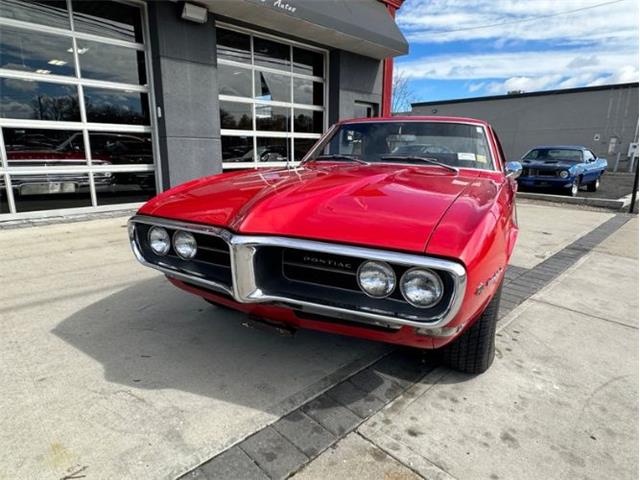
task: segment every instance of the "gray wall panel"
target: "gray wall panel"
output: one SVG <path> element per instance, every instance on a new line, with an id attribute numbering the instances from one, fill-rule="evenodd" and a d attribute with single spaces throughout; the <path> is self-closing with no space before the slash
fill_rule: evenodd
<path id="1" fill-rule="evenodd" d="M 374 103 L 380 108 L 382 88 L 382 62 L 375 59 L 344 51 L 336 50 L 331 52 L 330 59 L 330 74 L 329 123 L 333 123 L 339 120 L 353 118 L 355 101 Z"/>
<path id="2" fill-rule="evenodd" d="M 157 23 L 150 25 L 161 31 L 157 39 L 157 44 L 153 54 L 159 56 L 185 60 L 207 64 L 215 64 L 216 58 L 216 43 L 208 40 L 213 36 L 215 41 L 215 29 L 213 34 L 206 30 L 214 25 L 211 19 L 204 25 L 180 19 L 182 6 L 180 2 L 149 2 L 149 6 L 153 11 Z"/>
<path id="3" fill-rule="evenodd" d="M 154 79 L 154 91 L 157 106 L 161 109 L 162 115 L 157 121 L 163 184 L 163 190 L 192 179 L 222 171 L 216 59 L 216 41 L 213 17 L 203 25 L 180 19 L 180 5 L 172 2 L 149 2 L 149 20 Z"/>
<path id="4" fill-rule="evenodd" d="M 172 186 L 178 185 L 193 179 L 215 174 L 221 173 L 221 165 L 219 161 L 213 162 L 207 162 L 202 160 L 210 158 L 211 152 L 219 152 L 221 149 L 220 139 L 206 138 L 169 137 L 166 141 L 167 154 L 171 162 L 170 168 L 168 173 L 169 181 Z M 219 159 L 219 156 L 214 157 Z"/>
<path id="5" fill-rule="evenodd" d="M 166 129 L 165 135 L 172 137 L 179 136 L 209 138 L 219 138 L 219 104 L 217 95 L 212 95 L 211 92 L 217 92 L 217 70 L 208 65 L 170 58 L 160 58 L 161 66 L 165 88 L 163 100 L 164 106 L 163 112 Z"/>
<path id="6" fill-rule="evenodd" d="M 534 146 L 542 144 L 577 144 L 587 146 L 599 155 L 609 159 L 611 167 L 616 156 L 608 154 L 609 137 L 619 136 L 622 158 L 625 158 L 629 143 L 633 141 L 638 119 L 638 85 L 634 87 L 626 87 L 532 96 L 516 96 L 505 98 L 472 101 L 466 102 L 439 103 L 432 105 L 414 105 L 412 115 L 463 116 L 477 118 L 485 120 L 492 124 L 500 138 L 507 157 L 512 160 L 519 158 Z M 600 135 L 600 141 L 593 140 L 596 134 Z"/>

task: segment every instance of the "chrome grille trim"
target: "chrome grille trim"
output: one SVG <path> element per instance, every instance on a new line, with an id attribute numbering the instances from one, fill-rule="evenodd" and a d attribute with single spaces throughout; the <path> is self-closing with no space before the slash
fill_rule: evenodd
<path id="1" fill-rule="evenodd" d="M 265 303 L 286 305 L 294 309 L 304 309 L 327 315 L 336 314 L 355 316 L 361 318 L 363 322 L 383 325 L 400 326 L 404 325 L 437 331 L 448 330 L 440 328 L 449 323 L 459 311 L 466 289 L 467 280 L 465 268 L 457 262 L 415 254 L 410 254 L 369 248 L 276 236 L 250 235 L 236 235 L 222 228 L 142 215 L 136 215 L 129 220 L 130 224 L 141 223 L 188 231 L 218 237 L 225 241 L 230 247 L 232 285 L 225 285 L 192 275 L 185 271 L 154 264 L 146 261 L 140 251 L 135 237 L 130 237 L 131 246 L 137 260 L 144 265 L 158 270 L 171 277 L 230 295 L 239 303 Z M 418 315 L 407 315 L 399 316 L 371 309 L 358 309 L 328 305 L 265 293 L 256 282 L 254 266 L 254 257 L 259 247 L 281 247 L 370 260 L 377 260 L 410 267 L 415 266 L 433 269 L 448 273 L 453 281 L 453 290 L 448 304 L 443 313 L 435 317 L 422 317 Z"/>

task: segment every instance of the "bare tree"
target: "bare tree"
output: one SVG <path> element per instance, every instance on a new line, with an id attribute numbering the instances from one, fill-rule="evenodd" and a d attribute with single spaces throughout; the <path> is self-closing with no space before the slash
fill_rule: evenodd
<path id="1" fill-rule="evenodd" d="M 392 86 L 393 91 L 392 100 L 392 113 L 403 112 L 411 111 L 411 103 L 416 100 L 415 96 L 410 84 L 409 79 L 405 72 L 399 71 L 394 76 Z"/>

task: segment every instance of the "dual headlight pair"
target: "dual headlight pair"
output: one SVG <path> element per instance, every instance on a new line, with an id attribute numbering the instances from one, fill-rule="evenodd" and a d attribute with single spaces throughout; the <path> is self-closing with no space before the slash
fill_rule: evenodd
<path id="1" fill-rule="evenodd" d="M 190 233 L 182 230 L 177 230 L 173 236 L 173 246 L 176 253 L 180 258 L 187 260 L 194 258 L 197 252 L 197 243 L 194 236 Z M 148 238 L 149 246 L 156 255 L 163 256 L 167 254 L 171 247 L 171 239 L 169 234 L 163 227 L 152 227 L 148 233 Z"/>
<path id="2" fill-rule="evenodd" d="M 428 308 L 439 302 L 443 294 L 443 285 L 439 276 L 431 270 L 415 267 L 406 271 L 400 279 L 399 285 L 402 296 L 411 305 L 418 308 Z M 366 261 L 358 267 L 357 278 L 359 286 L 366 295 L 375 298 L 385 298 L 392 294 L 396 287 L 397 282 L 395 273 L 392 267 L 385 262 L 377 261 Z"/>
<path id="3" fill-rule="evenodd" d="M 439 302 L 443 294 L 443 285 L 439 276 L 431 270 L 417 267 L 407 270 L 400 279 L 400 291 L 407 302 L 416 308 L 428 308 Z M 365 294 L 373 298 L 385 298 L 392 294 L 396 287 L 397 282 L 395 273 L 392 267 L 384 261 L 366 261 L 359 266 L 357 273 L 357 278 L 359 286 Z M 166 229 L 159 227 L 152 227 L 148 233 L 148 240 L 150 248 L 156 255 L 163 256 L 169 252 L 172 242 L 174 250 L 179 257 L 186 260 L 194 258 L 197 252 L 197 243 L 195 237 L 189 232 L 178 230 L 174 233 L 172 240 Z"/>

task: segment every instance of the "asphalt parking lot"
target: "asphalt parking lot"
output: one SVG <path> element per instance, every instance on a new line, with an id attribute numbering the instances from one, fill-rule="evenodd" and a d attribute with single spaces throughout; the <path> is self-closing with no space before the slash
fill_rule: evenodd
<path id="1" fill-rule="evenodd" d="M 579 190 L 578 197 L 590 198 L 609 199 L 617 200 L 631 194 L 634 183 L 634 174 L 630 173 L 617 173 L 607 172 L 601 178 L 601 182 L 598 191 L 594 192 L 590 192 L 584 187 Z M 520 186 L 519 190 L 523 192 L 560 195 L 564 192 L 541 188 L 527 188 Z"/>
<path id="2" fill-rule="evenodd" d="M 608 172 L 601 177 L 601 181 L 599 189 L 595 192 L 590 192 L 584 187 L 580 189 L 576 198 L 572 198 L 561 190 L 540 188 L 528 188 L 523 186 L 519 186 L 519 197 L 522 198 L 544 200 L 556 203 L 581 204 L 609 208 L 615 210 L 628 211 L 631 200 L 635 175 L 631 173 L 616 173 Z M 635 211 L 637 211 L 637 199 L 635 205 Z"/>
<path id="3" fill-rule="evenodd" d="M 304 330 L 289 338 L 243 326 L 244 316 L 214 307 L 169 285 L 161 275 L 136 264 L 128 248 L 124 217 L 1 231 L 0 311 L 3 339 L 0 350 L 0 479 L 199 478 L 417 478 L 468 479 L 553 478 L 637 478 L 638 460 L 638 220 L 625 214 L 520 203 L 521 238 L 507 274 L 496 361 L 487 374 L 475 378 L 451 372 L 429 357 L 423 358 L 380 344 Z"/>

